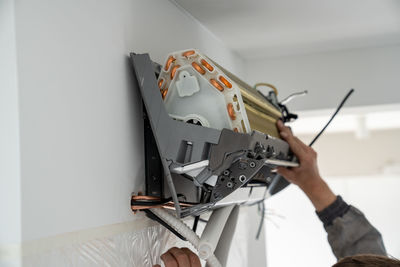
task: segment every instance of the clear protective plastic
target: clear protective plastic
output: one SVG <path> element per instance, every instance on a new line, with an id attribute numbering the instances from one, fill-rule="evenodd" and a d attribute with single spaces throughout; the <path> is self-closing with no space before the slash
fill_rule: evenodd
<path id="1" fill-rule="evenodd" d="M 22 245 L 22 263 L 12 266 L 35 267 L 90 267 L 94 266 L 137 267 L 151 267 L 156 264 L 161 264 L 160 256 L 165 252 L 172 247 L 187 247 L 193 251 L 197 252 L 189 243 L 181 240 L 161 225 L 157 225 L 144 219 L 129 223 L 132 230 L 122 231 L 113 229 L 105 231 L 97 232 L 89 238 L 86 230 L 64 234 L 60 236 L 53 237 L 47 240 L 40 240 L 31 242 L 28 247 L 26 244 Z M 254 246 L 255 239 L 254 226 L 259 222 L 254 219 L 254 214 L 249 213 L 249 208 L 240 209 L 238 224 L 235 231 L 228 258 L 227 266 L 232 267 L 250 267 L 249 261 L 249 257 L 252 257 L 265 255 L 265 246 L 258 244 Z M 205 222 L 199 222 L 197 232 L 200 236 L 205 226 Z M 188 218 L 184 220 L 187 225 L 191 226 L 193 222 L 192 218 Z M 150 223 L 154 226 L 144 227 L 138 225 L 145 225 Z M 263 239 L 256 242 L 259 242 L 264 243 Z M 206 265 L 202 260 L 202 266 Z M 205 220 L 207 216 L 202 216 Z M 261 264 L 266 262 L 261 260 Z"/>
<path id="2" fill-rule="evenodd" d="M 151 267 L 155 264 L 161 264 L 160 255 L 176 243 L 176 239 L 168 230 L 161 226 L 153 226 L 138 231 L 121 233 L 116 235 L 92 240 L 87 242 L 73 244 L 63 247 L 59 247 L 40 253 L 24 256 L 22 266 L 31 267 L 55 267 L 69 267 L 73 266 L 86 267 L 92 266 Z"/>

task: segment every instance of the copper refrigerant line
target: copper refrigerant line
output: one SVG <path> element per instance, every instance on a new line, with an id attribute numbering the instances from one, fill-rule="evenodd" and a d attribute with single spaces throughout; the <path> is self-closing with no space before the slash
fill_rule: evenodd
<path id="1" fill-rule="evenodd" d="M 224 76 L 220 75 L 217 80 L 215 79 L 210 79 L 209 81 L 211 85 L 221 92 L 223 92 L 225 88 L 231 89 L 232 85 Z M 202 75 L 206 74 L 206 68 L 210 72 L 214 72 L 214 67 L 210 64 L 204 59 L 200 59 L 200 64 L 195 61 L 191 64 L 194 70 L 195 70 Z M 163 70 L 168 71 L 171 67 L 170 77 L 171 81 L 174 79 L 176 72 L 181 66 L 179 65 L 173 65 L 176 60 L 172 55 L 167 60 Z M 162 79 L 158 82 L 158 86 L 163 99 L 165 99 L 168 92 L 168 88 L 166 88 L 166 83 L 164 79 Z M 236 115 L 231 102 L 227 106 L 228 113 L 231 120 L 236 120 Z M 194 50 L 189 50 L 182 53 L 182 56 L 188 58 L 196 53 Z M 238 132 L 238 128 L 235 128 L 234 131 Z"/>
<path id="2" fill-rule="evenodd" d="M 141 210 L 145 210 L 154 208 L 158 208 L 175 209 L 174 204 L 172 200 L 172 198 L 162 199 L 158 197 L 153 196 L 139 195 L 133 195 L 131 199 L 131 208 L 133 212 L 135 212 Z M 184 201 L 179 203 L 181 207 L 190 207 L 194 205 L 196 203 L 192 203 Z M 178 197 L 185 197 L 181 194 L 178 194 Z"/>

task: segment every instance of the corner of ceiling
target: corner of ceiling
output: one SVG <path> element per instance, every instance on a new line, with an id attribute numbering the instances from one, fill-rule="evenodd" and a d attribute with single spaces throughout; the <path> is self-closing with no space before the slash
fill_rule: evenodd
<path id="1" fill-rule="evenodd" d="M 202 23 L 188 11 L 176 2 L 176 0 L 169 0 L 172 4 L 176 6 L 181 12 L 197 24 L 212 36 L 219 42 L 229 51 L 243 63 L 245 63 L 245 60 L 243 56 L 241 55 L 236 51 L 228 47 L 226 43 L 220 38 L 215 34 L 207 27 Z"/>

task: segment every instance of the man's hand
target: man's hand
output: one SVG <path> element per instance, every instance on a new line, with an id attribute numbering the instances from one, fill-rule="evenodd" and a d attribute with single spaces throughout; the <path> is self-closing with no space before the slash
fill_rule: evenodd
<path id="1" fill-rule="evenodd" d="M 165 267 L 201 267 L 201 264 L 199 259 L 197 255 L 187 248 L 183 248 L 179 249 L 180 248 L 173 247 L 161 256 L 161 258 L 164 263 Z M 155 265 L 152 267 L 160 267 L 160 265 Z"/>
<path id="2" fill-rule="evenodd" d="M 294 168 L 289 168 L 279 167 L 276 171 L 290 182 L 299 186 L 309 198 L 315 207 L 317 211 L 321 211 L 335 201 L 336 197 L 325 182 L 324 182 L 319 173 L 317 163 L 317 153 L 310 147 L 306 145 L 299 139 L 292 134 L 291 130 L 287 127 L 279 120 L 277 124 L 281 136 L 289 145 L 291 149 L 298 159 L 301 166 Z"/>

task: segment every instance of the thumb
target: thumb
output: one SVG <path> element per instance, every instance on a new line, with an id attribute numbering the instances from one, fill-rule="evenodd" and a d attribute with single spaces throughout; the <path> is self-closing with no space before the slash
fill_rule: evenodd
<path id="1" fill-rule="evenodd" d="M 289 168 L 282 167 L 278 167 L 277 169 L 277 173 L 284 177 L 285 178 L 289 181 L 292 182 L 292 180 L 293 180 L 295 176 L 293 170 L 287 169 Z"/>

